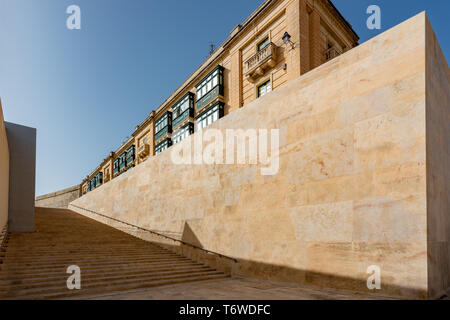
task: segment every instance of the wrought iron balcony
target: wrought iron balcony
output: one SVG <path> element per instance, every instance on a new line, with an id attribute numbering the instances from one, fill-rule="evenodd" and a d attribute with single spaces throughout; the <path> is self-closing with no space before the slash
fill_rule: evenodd
<path id="1" fill-rule="evenodd" d="M 342 54 L 342 52 L 338 49 L 335 47 L 334 47 L 327 49 L 325 52 L 325 61 L 329 61 L 333 59 Z"/>
<path id="2" fill-rule="evenodd" d="M 265 47 L 250 58 L 244 62 L 244 74 L 249 81 L 253 83 L 256 79 L 260 77 L 264 74 L 267 69 L 272 68 L 276 65 L 276 48 L 275 44 L 271 43 Z"/>

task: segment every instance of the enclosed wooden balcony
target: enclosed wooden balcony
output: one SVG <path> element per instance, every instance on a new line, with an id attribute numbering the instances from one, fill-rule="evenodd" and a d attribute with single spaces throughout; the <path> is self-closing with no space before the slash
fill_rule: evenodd
<path id="1" fill-rule="evenodd" d="M 276 46 L 271 41 L 271 43 L 259 51 L 254 55 L 250 58 L 244 62 L 244 74 L 248 81 L 253 83 L 260 77 L 264 75 L 267 69 L 273 68 L 276 64 Z"/>
<path id="2" fill-rule="evenodd" d="M 201 112 L 219 100 L 219 101 L 223 101 L 224 91 L 224 68 L 220 65 L 215 68 L 205 77 L 196 85 L 196 96 L 197 94 L 196 108 L 195 106 L 197 112 Z"/>
<path id="3" fill-rule="evenodd" d="M 154 140 L 156 145 L 157 144 L 164 139 L 168 138 L 166 137 L 171 137 L 172 129 L 172 112 L 168 111 L 167 110 L 155 123 L 155 135 Z"/>
<path id="4" fill-rule="evenodd" d="M 184 126 L 188 122 L 194 122 L 194 103 L 195 95 L 189 91 L 185 96 L 178 101 L 172 108 L 173 111 L 172 116 L 172 130 L 176 130 L 180 127 Z"/>

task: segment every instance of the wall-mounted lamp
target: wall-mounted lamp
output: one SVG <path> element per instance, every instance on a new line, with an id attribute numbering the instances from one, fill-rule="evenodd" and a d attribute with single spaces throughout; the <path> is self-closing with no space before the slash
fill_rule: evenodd
<path id="1" fill-rule="evenodd" d="M 291 35 L 287 32 L 285 32 L 282 38 L 283 42 L 285 45 L 289 44 L 291 45 L 291 49 L 295 49 L 295 42 L 294 44 L 291 40 Z"/>

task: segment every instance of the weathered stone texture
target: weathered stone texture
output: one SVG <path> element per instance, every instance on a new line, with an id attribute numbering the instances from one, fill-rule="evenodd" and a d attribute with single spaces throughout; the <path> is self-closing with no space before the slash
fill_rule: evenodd
<path id="1" fill-rule="evenodd" d="M 52 193 L 40 196 L 36 198 L 35 205 L 36 207 L 49 208 L 68 208 L 68 204 L 80 197 L 80 184 L 72 187 L 65 189 Z"/>
<path id="2" fill-rule="evenodd" d="M 426 36 L 427 54 L 426 66 L 427 70 L 427 93 L 426 97 L 427 103 L 426 115 L 427 135 L 427 179 L 428 199 L 427 203 L 428 215 L 427 223 L 428 231 L 428 270 L 430 294 L 433 297 L 443 295 L 450 286 L 450 70 L 436 37 L 428 20 L 427 21 L 427 32 Z"/>
<path id="3" fill-rule="evenodd" d="M 439 163 L 438 159 L 448 161 L 448 111 L 445 117 L 437 101 L 431 105 L 435 95 L 426 96 L 426 79 L 437 77 L 426 73 L 426 55 L 432 50 L 426 44 L 426 15 L 422 13 L 271 93 L 234 112 L 211 126 L 224 131 L 229 128 L 280 128 L 280 171 L 273 177 L 262 177 L 259 165 L 174 165 L 171 161 L 171 150 L 158 155 L 109 183 L 73 202 L 77 206 L 90 209 L 139 226 L 178 237 L 198 246 L 240 259 L 233 272 L 240 275 L 363 291 L 367 292 L 367 268 L 372 265 L 380 265 L 382 272 L 382 290 L 378 293 L 423 298 L 433 295 L 429 281 L 435 272 L 441 276 L 448 267 L 448 215 L 448 200 L 442 200 L 443 192 L 448 192 L 448 166 Z M 440 112 L 433 123 L 446 128 L 427 132 L 426 124 L 432 120 L 430 108 Z M 433 86 L 448 100 L 448 80 L 441 75 L 435 82 L 445 82 L 442 86 Z M 435 172 L 443 175 L 427 187 L 427 181 Z M 427 154 L 427 148 L 434 148 L 441 158 Z M 97 217 L 75 207 L 70 208 L 97 219 Z M 197 133 L 181 143 L 189 143 L 197 137 Z M 436 136 L 436 142 L 430 143 L 429 134 Z M 437 254 L 427 258 L 429 248 Z M 426 242 L 437 235 L 439 242 Z M 436 266 L 432 272 L 428 270 L 429 263 Z M 428 60 L 431 68 L 436 67 L 436 62 Z M 435 185 L 440 196 L 431 192 Z M 447 223 L 437 223 L 432 227 L 429 220 Z M 439 262 L 432 262 L 434 256 Z"/>

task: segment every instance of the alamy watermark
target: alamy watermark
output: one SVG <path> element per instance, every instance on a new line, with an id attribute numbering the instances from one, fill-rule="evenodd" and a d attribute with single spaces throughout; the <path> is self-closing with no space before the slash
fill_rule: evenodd
<path id="1" fill-rule="evenodd" d="M 279 129 L 274 129 L 270 130 L 264 129 L 225 129 L 225 136 L 222 131 L 217 129 L 203 129 L 195 134 L 190 140 L 181 142 L 172 147 L 171 158 L 174 165 L 200 165 L 204 164 L 209 165 L 245 165 L 261 165 L 261 174 L 264 176 L 272 176 L 277 174 L 279 170 Z"/>
<path id="2" fill-rule="evenodd" d="M 381 269 L 380 267 L 376 265 L 372 265 L 367 268 L 367 274 L 371 274 L 367 281 L 367 288 L 370 290 L 381 290 Z"/>
<path id="3" fill-rule="evenodd" d="M 77 5 L 71 5 L 66 8 L 66 13 L 70 15 L 66 21 L 66 25 L 69 30 L 81 30 L 81 8 Z M 381 30 L 381 8 L 377 5 L 371 5 L 367 8 L 366 13 L 370 15 L 366 21 L 366 25 L 369 30 Z"/>
<path id="4" fill-rule="evenodd" d="M 370 15 L 366 22 L 367 28 L 370 30 L 375 30 L 373 29 L 380 30 L 381 28 L 381 8 L 377 5 L 371 5 L 367 8 L 366 13 Z"/>
<path id="5" fill-rule="evenodd" d="M 71 274 L 68 278 L 66 282 L 67 288 L 70 290 L 80 290 L 81 288 L 81 271 L 80 267 L 76 265 L 72 265 L 67 268 L 67 274 Z"/>
<path id="6" fill-rule="evenodd" d="M 80 30 L 81 28 L 81 10 L 79 6 L 75 5 L 71 5 L 66 9 L 66 13 L 71 15 L 67 18 L 66 23 L 66 25 L 69 30 Z"/>

